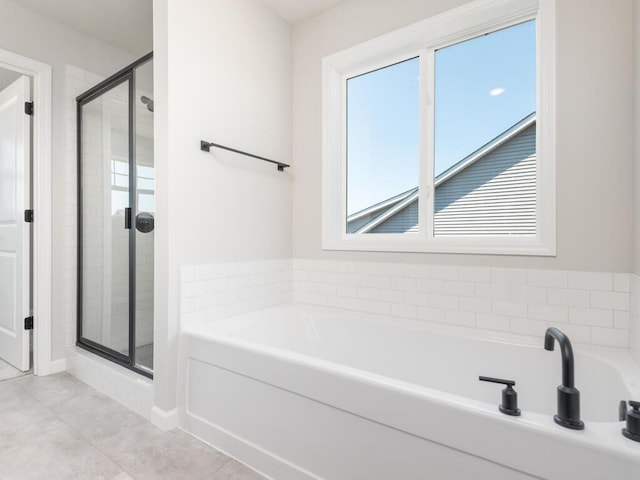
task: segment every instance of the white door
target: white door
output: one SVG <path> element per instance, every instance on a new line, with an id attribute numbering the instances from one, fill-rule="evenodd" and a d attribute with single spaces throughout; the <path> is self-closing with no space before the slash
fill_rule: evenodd
<path id="1" fill-rule="evenodd" d="M 24 319 L 30 315 L 30 224 L 25 222 L 24 210 L 30 208 L 30 118 L 25 112 L 25 102 L 30 101 L 29 77 L 23 76 L 0 92 L 0 357 L 24 372 L 29 369 L 29 331 L 25 330 Z"/>

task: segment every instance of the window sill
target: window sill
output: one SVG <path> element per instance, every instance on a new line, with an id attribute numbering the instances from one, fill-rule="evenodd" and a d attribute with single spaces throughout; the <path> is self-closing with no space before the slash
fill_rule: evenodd
<path id="1" fill-rule="evenodd" d="M 423 238 L 405 238 L 399 239 L 398 235 L 370 234 L 365 238 L 353 235 L 346 235 L 341 239 L 331 240 L 325 239 L 322 244 L 322 250 L 345 251 L 365 251 L 411 253 L 460 254 L 480 254 L 530 256 L 556 256 L 556 246 L 550 242 L 544 243 L 536 238 L 513 238 L 503 239 L 495 237 L 491 238 L 471 238 L 450 237 L 427 240 Z"/>

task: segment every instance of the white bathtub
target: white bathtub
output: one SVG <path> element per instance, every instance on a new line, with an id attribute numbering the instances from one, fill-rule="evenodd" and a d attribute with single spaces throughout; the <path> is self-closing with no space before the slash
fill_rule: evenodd
<path id="1" fill-rule="evenodd" d="M 180 369 L 184 374 L 179 402 L 181 427 L 274 479 L 383 480 L 438 479 L 515 479 L 536 477 L 552 479 L 640 479 L 640 444 L 622 437 L 617 416 L 619 400 L 640 399 L 640 370 L 627 351 L 574 345 L 576 386 L 580 391 L 584 431 L 571 430 L 555 425 L 556 387 L 561 381 L 560 349 L 550 352 L 543 350 L 543 330 L 535 344 L 525 339 L 484 335 L 471 330 L 431 327 L 414 322 L 306 305 L 284 305 L 191 328 L 181 334 Z M 498 411 L 502 386 L 477 381 L 479 374 L 515 380 L 522 416 L 507 416 Z"/>

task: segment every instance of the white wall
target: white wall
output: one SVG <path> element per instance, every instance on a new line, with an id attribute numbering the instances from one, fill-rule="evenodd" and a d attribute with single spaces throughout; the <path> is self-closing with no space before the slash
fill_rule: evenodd
<path id="1" fill-rule="evenodd" d="M 633 150 L 633 255 L 633 271 L 631 286 L 631 301 L 630 310 L 631 314 L 630 337 L 630 347 L 635 358 L 640 364 L 640 0 L 634 0 L 634 58 L 635 62 L 634 81 L 634 93 Z"/>
<path id="2" fill-rule="evenodd" d="M 287 258 L 291 256 L 291 171 L 278 172 L 274 166 L 249 158 L 213 149 L 210 154 L 199 151 L 200 140 L 211 141 L 289 163 L 291 155 L 291 109 L 290 26 L 257 0 L 159 0 L 154 2 L 155 100 L 157 189 L 156 274 L 155 387 L 157 408 L 168 412 L 175 407 L 176 348 L 179 317 L 179 268 L 183 265 L 247 260 Z"/>
<path id="3" fill-rule="evenodd" d="M 634 110 L 633 121 L 633 206 L 633 268 L 632 272 L 637 275 L 640 275 L 640 0 L 634 0 L 634 39 L 633 43 L 634 47 L 634 77 L 633 106 Z"/>
<path id="4" fill-rule="evenodd" d="M 69 126 L 65 116 L 66 103 L 65 92 L 65 65 L 70 64 L 104 76 L 110 75 L 135 59 L 133 55 L 113 47 L 6 0 L 0 0 L 0 48 L 52 65 L 53 69 L 52 144 L 52 213 L 52 249 L 53 253 L 52 280 L 52 360 L 64 359 L 65 326 L 71 305 L 75 305 L 75 277 L 69 273 L 69 262 L 75 262 L 74 239 L 68 234 L 69 224 L 75 216 L 75 181 L 65 160 L 67 153 L 66 138 L 68 129 L 75 129 L 75 124 Z"/>
<path id="5" fill-rule="evenodd" d="M 339 252 L 320 251 L 321 177 L 321 61 L 322 57 L 462 4 L 465 0 L 442 0 L 426 2 L 419 0 L 350 0 L 293 28 L 293 155 L 295 178 L 293 189 L 293 249 L 295 258 L 333 259 L 409 263 L 430 263 L 612 272 L 629 272 L 632 258 L 631 148 L 633 52 L 631 0 L 609 1 L 557 0 L 557 6 L 557 248 L 558 256 L 553 258 L 471 255 L 409 254 Z"/>

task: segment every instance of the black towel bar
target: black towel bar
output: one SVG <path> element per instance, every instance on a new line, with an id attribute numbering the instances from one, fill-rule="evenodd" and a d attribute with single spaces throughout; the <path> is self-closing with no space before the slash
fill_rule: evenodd
<path id="1" fill-rule="evenodd" d="M 200 146 L 201 150 L 206 152 L 210 152 L 210 147 L 214 147 L 255 158 L 264 161 L 271 163 L 276 164 L 278 171 L 284 171 L 284 168 L 290 167 L 290 165 L 280 162 L 269 159 L 246 152 L 214 143 L 202 140 Z"/>

